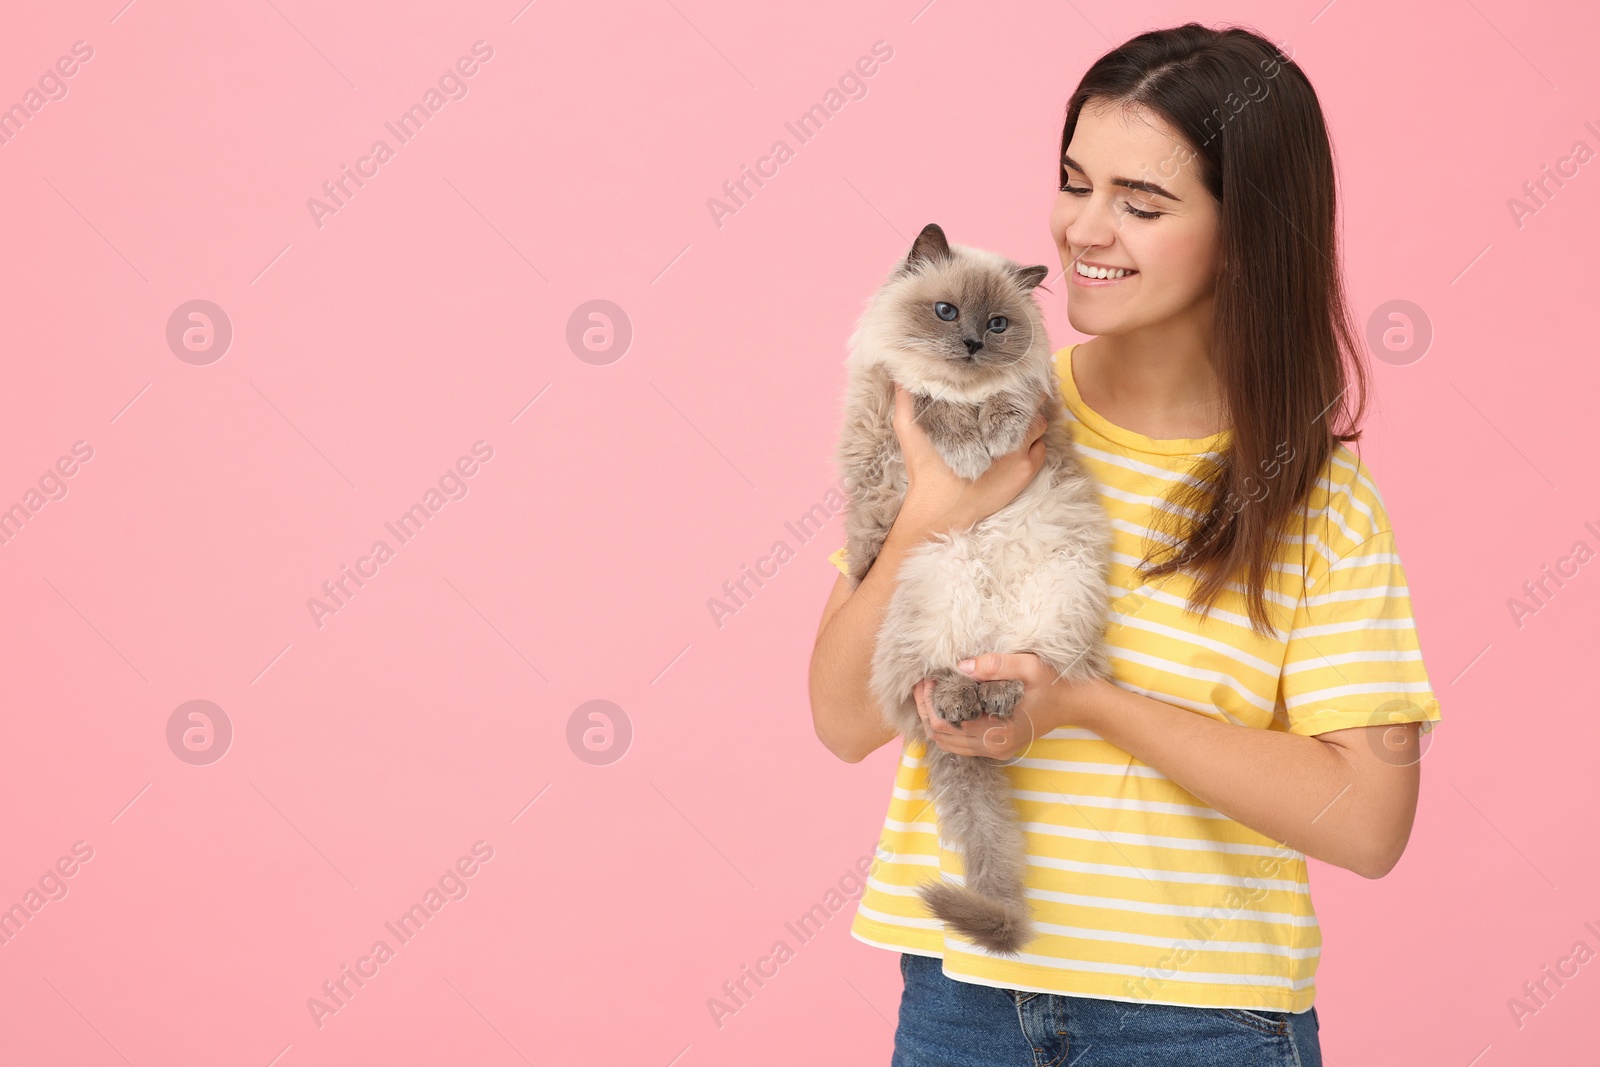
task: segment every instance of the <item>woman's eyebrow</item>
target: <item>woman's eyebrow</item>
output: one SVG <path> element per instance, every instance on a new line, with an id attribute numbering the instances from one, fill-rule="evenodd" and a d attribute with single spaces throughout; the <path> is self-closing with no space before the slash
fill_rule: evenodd
<path id="1" fill-rule="evenodd" d="M 1181 204 L 1182 200 L 1158 184 L 1151 182 L 1120 177 L 1113 177 L 1110 184 L 1165 197 Z M 1063 153 L 1061 160 L 1063 165 L 1070 168 L 1086 174 L 1085 169 L 1069 156 Z"/>

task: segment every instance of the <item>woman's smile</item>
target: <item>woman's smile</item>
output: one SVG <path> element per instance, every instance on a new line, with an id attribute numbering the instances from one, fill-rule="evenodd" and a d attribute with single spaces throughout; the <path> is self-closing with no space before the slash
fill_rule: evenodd
<path id="1" fill-rule="evenodd" d="M 1098 288 L 1107 287 L 1130 281 L 1138 276 L 1139 272 L 1131 268 L 1115 267 L 1108 265 L 1076 261 L 1069 273 L 1073 284 L 1086 288 Z"/>

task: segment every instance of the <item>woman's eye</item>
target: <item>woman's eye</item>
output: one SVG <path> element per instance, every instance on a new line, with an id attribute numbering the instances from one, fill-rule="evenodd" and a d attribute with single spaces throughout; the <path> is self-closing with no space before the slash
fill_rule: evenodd
<path id="1" fill-rule="evenodd" d="M 958 312 L 957 308 L 953 305 L 949 303 L 940 301 L 934 305 L 934 309 L 937 316 L 944 321 L 952 321 L 957 318 Z"/>
<path id="2" fill-rule="evenodd" d="M 1008 319 L 1003 316 L 994 316 L 989 320 L 988 325 L 989 331 L 998 333 L 1004 331 L 1008 326 Z"/>
<path id="3" fill-rule="evenodd" d="M 1122 209 L 1135 218 L 1144 219 L 1155 219 L 1162 218 L 1162 211 L 1147 211 L 1125 202 Z M 1064 178 L 1061 182 L 1061 192 L 1074 195 L 1074 197 L 1085 197 L 1094 191 L 1087 186 L 1070 186 Z"/>

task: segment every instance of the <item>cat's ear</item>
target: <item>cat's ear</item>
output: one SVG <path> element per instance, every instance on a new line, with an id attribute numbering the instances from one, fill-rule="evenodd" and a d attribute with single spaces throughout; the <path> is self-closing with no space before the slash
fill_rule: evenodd
<path id="1" fill-rule="evenodd" d="M 929 223 L 918 235 L 901 267 L 902 271 L 909 273 L 923 264 L 939 258 L 948 258 L 950 254 L 948 243 L 942 228 L 934 223 Z"/>
<path id="2" fill-rule="evenodd" d="M 1029 292 L 1041 283 L 1049 273 L 1049 268 L 1042 265 L 1013 268 L 1012 274 L 1025 293 Z"/>

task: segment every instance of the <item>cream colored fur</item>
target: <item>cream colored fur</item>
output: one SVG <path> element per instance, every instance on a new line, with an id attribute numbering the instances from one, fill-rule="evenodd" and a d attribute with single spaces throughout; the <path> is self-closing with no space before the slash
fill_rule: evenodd
<path id="1" fill-rule="evenodd" d="M 992 952 L 1014 956 L 1032 935 L 1024 888 L 1026 857 L 1005 760 L 951 755 L 927 740 L 911 693 L 916 682 L 933 676 L 932 704 L 940 717 L 955 723 L 986 713 L 1007 717 L 1022 691 L 1019 681 L 975 682 L 954 669 L 958 660 L 986 652 L 1032 652 L 1060 677 L 1075 679 L 1109 675 L 1104 649 L 1110 529 L 1096 486 L 1076 455 L 1064 414 L 1051 348 L 1032 290 L 1048 271 L 1042 266 L 1025 268 L 995 253 L 948 243 L 939 227 L 930 224 L 870 302 L 851 338 L 844 424 L 837 455 L 849 499 L 845 524 L 851 579 L 858 583 L 876 557 L 905 497 L 906 473 L 893 425 L 893 382 L 897 381 L 914 396 L 917 421 L 955 473 L 975 479 L 995 456 L 1017 449 L 1037 410 L 1047 414 L 1045 465 L 1017 498 L 970 529 L 938 535 L 907 553 L 876 641 L 870 687 L 892 728 L 926 746 L 927 775 L 943 844 L 963 853 L 964 884 L 932 881 L 919 890 L 924 903 L 949 927 Z M 943 321 L 932 309 L 940 301 L 959 309 L 956 321 Z M 996 314 L 1010 321 L 1000 334 L 986 329 Z"/>

